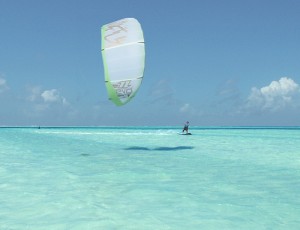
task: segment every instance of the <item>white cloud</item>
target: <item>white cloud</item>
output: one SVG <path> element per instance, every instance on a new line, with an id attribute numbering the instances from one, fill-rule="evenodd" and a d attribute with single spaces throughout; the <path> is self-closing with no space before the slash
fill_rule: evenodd
<path id="1" fill-rule="evenodd" d="M 37 108 L 40 108 L 36 110 L 44 110 L 49 107 L 50 104 L 65 105 L 63 106 L 69 105 L 69 103 L 65 97 L 63 97 L 57 89 L 43 90 L 38 86 L 34 86 L 32 87 L 28 87 L 29 95 L 27 98 L 29 101 L 35 103 Z"/>
<path id="2" fill-rule="evenodd" d="M 180 107 L 180 112 L 184 113 L 185 112 L 189 111 L 190 109 L 190 105 L 187 103 L 185 104 L 184 105 Z"/>
<path id="3" fill-rule="evenodd" d="M 278 81 L 273 81 L 267 86 L 263 87 L 259 89 L 255 87 L 252 89 L 250 94 L 248 97 L 246 105 L 247 108 L 258 108 L 256 109 L 275 111 L 285 108 L 289 106 L 296 106 L 297 101 L 296 99 L 300 94 L 299 86 L 292 78 L 283 77 Z"/>
<path id="4" fill-rule="evenodd" d="M 37 117 L 40 121 L 44 120 L 47 124 L 48 121 L 54 124 L 58 124 L 67 118 L 68 121 L 76 119 L 76 112 L 72 106 L 65 97 L 61 95 L 60 91 L 57 89 L 48 89 L 46 90 L 39 86 L 28 86 L 27 88 L 28 94 L 27 98 L 27 103 L 23 103 L 27 106 L 24 106 L 23 111 L 24 115 L 29 119 L 37 119 Z"/>
<path id="5" fill-rule="evenodd" d="M 48 103 L 57 103 L 65 105 L 67 105 L 69 104 L 67 100 L 63 97 L 57 89 L 45 90 L 42 93 L 41 90 L 39 87 L 35 87 L 31 89 L 31 94 L 29 98 L 32 101 L 36 101 L 42 99 L 43 102 Z"/>
<path id="6" fill-rule="evenodd" d="M 58 103 L 64 105 L 69 105 L 69 103 L 66 99 L 65 97 L 61 96 L 60 92 L 56 89 L 52 89 L 50 90 L 46 90 L 42 93 L 41 94 L 42 99 L 43 97 L 44 102 L 49 103 Z"/>
<path id="7" fill-rule="evenodd" d="M 9 89 L 8 87 L 5 79 L 0 77 L 0 93 L 5 91 Z"/>
<path id="8" fill-rule="evenodd" d="M 61 97 L 58 91 L 59 90 L 53 89 L 49 90 L 45 90 L 41 95 L 41 96 L 45 102 L 56 102 L 60 101 Z"/>

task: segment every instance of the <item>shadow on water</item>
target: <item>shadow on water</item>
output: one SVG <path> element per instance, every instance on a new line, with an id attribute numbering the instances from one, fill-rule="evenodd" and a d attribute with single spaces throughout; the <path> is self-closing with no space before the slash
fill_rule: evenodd
<path id="1" fill-rule="evenodd" d="M 131 147 L 125 148 L 125 150 L 152 150 L 146 147 L 142 147 L 135 146 Z"/>
<path id="2" fill-rule="evenodd" d="M 168 147 L 162 147 L 150 148 L 138 146 L 134 146 L 126 148 L 123 150 L 127 150 L 144 151 L 171 151 L 186 150 L 190 150 L 195 148 L 191 146 L 184 146 Z M 83 157 L 87 157 L 91 156 L 91 155 L 87 153 L 83 153 L 79 155 Z"/>
<path id="3" fill-rule="evenodd" d="M 190 150 L 195 148 L 191 146 L 184 146 L 168 147 L 157 147 L 152 149 L 150 148 L 137 146 L 133 146 L 131 147 L 125 148 L 125 150 L 139 150 L 156 151 L 169 151 L 186 150 Z"/>

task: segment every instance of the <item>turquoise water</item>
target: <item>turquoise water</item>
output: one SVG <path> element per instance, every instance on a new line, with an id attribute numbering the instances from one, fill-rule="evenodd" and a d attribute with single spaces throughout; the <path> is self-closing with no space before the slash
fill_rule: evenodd
<path id="1" fill-rule="evenodd" d="M 256 128 L 191 128 L 192 136 L 177 135 L 181 128 L 160 128 L 0 128 L 0 230 L 31 229 L 249 229 L 300 229 L 300 128 L 274 128 L 270 129 Z"/>

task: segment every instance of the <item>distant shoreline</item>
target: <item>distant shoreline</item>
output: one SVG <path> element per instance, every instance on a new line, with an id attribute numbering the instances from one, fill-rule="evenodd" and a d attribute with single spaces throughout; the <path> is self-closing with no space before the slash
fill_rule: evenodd
<path id="1" fill-rule="evenodd" d="M 150 130 L 157 129 L 180 129 L 183 127 L 181 126 L 0 126 L 0 128 L 4 129 L 6 128 L 10 129 L 17 128 L 15 129 L 21 128 L 26 129 L 24 128 L 33 129 L 146 129 Z M 247 129 L 281 129 L 300 130 L 300 126 L 191 126 L 190 129 L 195 130 L 207 130 L 234 129 L 238 130 Z"/>

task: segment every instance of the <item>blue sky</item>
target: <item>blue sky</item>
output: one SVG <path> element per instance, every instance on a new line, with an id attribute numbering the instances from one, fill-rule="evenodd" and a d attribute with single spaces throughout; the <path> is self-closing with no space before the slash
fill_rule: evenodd
<path id="1" fill-rule="evenodd" d="M 300 0 L 259 0 L 243 1 L 200 0 L 186 1 L 156 0 L 152 1 L 140 0 L 105 1 L 97 0 L 55 0 L 49 1 L 27 0 L 0 0 L 0 126 L 16 126 L 39 125 L 43 126 L 70 125 L 124 126 L 131 125 L 181 125 L 188 119 L 192 125 L 205 126 L 289 125 L 300 126 Z M 146 46 L 146 65 L 143 83 L 134 99 L 122 107 L 117 107 L 108 100 L 105 87 L 101 51 L 101 25 L 126 17 L 133 17 L 139 20 L 143 28 Z"/>

